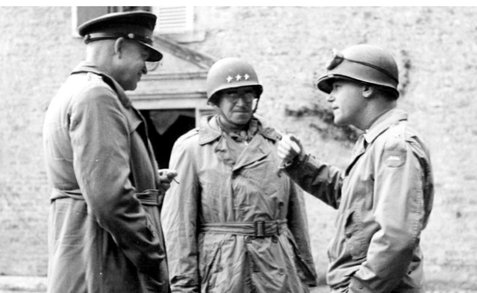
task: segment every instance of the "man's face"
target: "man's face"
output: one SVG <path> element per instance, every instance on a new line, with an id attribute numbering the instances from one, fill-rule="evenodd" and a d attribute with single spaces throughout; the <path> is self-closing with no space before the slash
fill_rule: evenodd
<path id="1" fill-rule="evenodd" d="M 217 107 L 221 110 L 221 115 L 225 116 L 226 119 L 234 124 L 239 125 L 243 125 L 247 124 L 250 120 L 252 116 L 253 112 L 254 102 L 258 97 L 253 87 L 249 86 L 244 87 L 240 87 L 235 89 L 227 89 L 222 91 L 219 98 Z"/>
<path id="2" fill-rule="evenodd" d="M 146 65 L 146 61 L 149 57 L 149 53 L 147 49 L 138 42 L 129 40 L 125 40 L 123 43 L 123 47 L 117 80 L 124 90 L 132 90 L 136 89 L 138 83 L 142 75 L 147 73 Z"/>
<path id="3" fill-rule="evenodd" d="M 329 95 L 327 100 L 331 105 L 334 116 L 334 123 L 338 125 L 352 125 L 356 126 L 360 124 L 359 118 L 364 107 L 364 99 L 362 95 L 363 86 L 355 82 L 346 80 L 337 80 L 333 82 L 333 88 Z"/>

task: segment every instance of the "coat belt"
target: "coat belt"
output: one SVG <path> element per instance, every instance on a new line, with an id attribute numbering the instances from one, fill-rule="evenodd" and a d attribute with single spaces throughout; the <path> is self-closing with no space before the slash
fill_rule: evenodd
<path id="1" fill-rule="evenodd" d="M 148 205 L 161 206 L 164 198 L 164 192 L 161 191 L 156 189 L 148 189 L 141 193 L 136 193 L 137 198 L 138 198 L 143 205 Z"/>
<path id="2" fill-rule="evenodd" d="M 200 226 L 200 231 L 206 233 L 224 233 L 239 234 L 243 235 L 259 237 L 259 238 L 276 236 L 281 234 L 281 233 L 287 226 L 287 220 L 262 221 L 246 222 L 235 223 L 231 222 L 215 223 L 205 223 Z"/>
<path id="3" fill-rule="evenodd" d="M 135 194 L 138 200 L 144 205 L 150 205 L 161 206 L 163 201 L 164 196 L 164 192 L 156 189 L 148 189 L 140 193 Z M 70 198 L 78 200 L 85 200 L 81 193 L 80 189 L 70 190 L 62 190 L 54 188 L 50 197 L 50 201 L 52 202 L 59 199 Z"/>

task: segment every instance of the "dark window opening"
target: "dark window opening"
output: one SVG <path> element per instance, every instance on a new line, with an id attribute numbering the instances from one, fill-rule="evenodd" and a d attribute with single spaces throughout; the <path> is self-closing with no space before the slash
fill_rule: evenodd
<path id="1" fill-rule="evenodd" d="M 169 164 L 169 161 L 173 145 L 177 139 L 191 129 L 195 128 L 195 113 L 194 109 L 186 110 L 142 110 L 141 113 L 146 119 L 148 130 L 148 135 L 152 145 L 156 159 L 160 168 L 168 168 Z"/>

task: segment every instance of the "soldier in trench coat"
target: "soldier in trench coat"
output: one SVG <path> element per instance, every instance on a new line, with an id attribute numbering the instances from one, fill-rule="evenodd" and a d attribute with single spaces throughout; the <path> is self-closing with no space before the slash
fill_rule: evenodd
<path id="1" fill-rule="evenodd" d="M 142 116 L 132 105 L 124 90 L 134 90 L 141 75 L 147 73 L 145 61 L 159 61 L 163 55 L 151 46 L 150 38 L 157 17 L 147 12 L 126 12 L 106 15 L 83 24 L 78 30 L 87 43 L 86 58 L 70 75 L 48 107 L 43 130 L 45 154 L 48 178 L 52 186 L 49 220 L 49 249 L 48 292 L 62 293 L 101 292 L 170 292 L 164 240 L 160 220 L 160 211 L 163 195 L 168 185 L 168 178 L 161 179 L 147 135 L 146 125 Z"/>
<path id="2" fill-rule="evenodd" d="M 276 154 L 275 145 L 280 136 L 273 128 L 268 127 L 253 115 L 262 87 L 252 66 L 239 58 L 225 58 L 215 63 L 209 71 L 207 81 L 209 103 L 214 105 L 218 114 L 203 118 L 199 127 L 180 137 L 173 147 L 170 166 L 178 172 L 179 183 L 173 182 L 165 197 L 163 219 L 169 263 L 172 292 L 225 292 L 236 293 L 259 292 L 308 292 L 308 286 L 316 285 L 316 274 L 309 244 L 305 211 L 302 197 L 291 180 L 277 172 L 280 162 Z"/>

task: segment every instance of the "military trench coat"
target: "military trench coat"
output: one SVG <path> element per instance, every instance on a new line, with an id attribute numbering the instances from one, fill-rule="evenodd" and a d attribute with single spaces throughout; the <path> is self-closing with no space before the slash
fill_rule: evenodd
<path id="1" fill-rule="evenodd" d="M 44 146 L 48 178 L 53 188 L 50 198 L 48 292 L 56 293 L 137 292 L 169 292 L 168 276 L 164 241 L 160 221 L 160 207 L 164 191 L 160 191 L 156 162 L 146 134 L 146 126 L 141 115 L 133 106 L 118 83 L 91 65 L 81 64 L 71 75 L 52 100 L 47 111 L 44 126 Z"/>
<path id="2" fill-rule="evenodd" d="M 172 182 L 164 202 L 163 223 L 167 246 L 172 292 L 224 292 L 235 293 L 258 292 L 308 292 L 308 285 L 316 285 L 316 274 L 309 244 L 305 212 L 302 195 L 288 177 L 277 173 L 280 162 L 276 154 L 275 143 L 280 136 L 273 129 L 260 126 L 258 132 L 237 158 L 232 155 L 223 132 L 219 128 L 214 118 L 207 117 L 201 121 L 200 127 L 185 134 L 175 143 L 172 153 L 170 168 L 177 170 L 179 184 Z"/>

